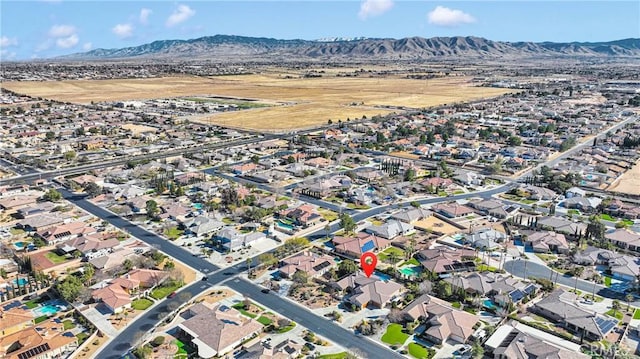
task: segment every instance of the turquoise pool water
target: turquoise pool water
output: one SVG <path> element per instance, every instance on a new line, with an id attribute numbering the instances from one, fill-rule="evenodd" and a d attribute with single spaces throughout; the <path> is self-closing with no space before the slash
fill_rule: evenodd
<path id="1" fill-rule="evenodd" d="M 294 226 L 290 225 L 291 224 L 284 223 L 280 220 L 275 224 L 282 228 L 284 228 L 291 231 L 292 230 L 294 230 Z"/>
<path id="2" fill-rule="evenodd" d="M 399 272 L 407 276 L 413 276 L 415 277 L 419 276 L 422 271 L 420 267 L 416 266 L 411 266 L 409 267 L 404 267 L 399 269 Z"/>
<path id="3" fill-rule="evenodd" d="M 452 236 L 452 238 L 456 240 L 460 240 L 464 238 L 464 235 L 459 233 Z"/>
<path id="4" fill-rule="evenodd" d="M 16 285 L 23 286 L 27 284 L 28 282 L 26 278 L 20 278 L 17 280 L 13 279 L 13 284 Z"/>
<path id="5" fill-rule="evenodd" d="M 374 275 L 378 277 L 383 281 L 388 281 L 392 278 L 388 275 L 377 271 L 373 273 L 376 274 Z"/>
<path id="6" fill-rule="evenodd" d="M 15 241 L 14 246 L 19 249 L 23 249 L 25 245 L 25 243 L 21 241 L 17 242 L 16 243 Z"/>
<path id="7" fill-rule="evenodd" d="M 199 210 L 203 209 L 203 204 L 201 203 L 192 203 L 192 207 Z"/>
<path id="8" fill-rule="evenodd" d="M 40 307 L 34 309 L 33 311 L 36 316 L 45 316 L 43 315 L 50 316 L 55 315 L 59 310 L 56 306 L 52 305 L 48 305 Z"/>
<path id="9" fill-rule="evenodd" d="M 492 310 L 497 308 L 495 304 L 490 300 L 488 299 L 483 302 L 485 308 L 489 309 L 493 309 Z"/>

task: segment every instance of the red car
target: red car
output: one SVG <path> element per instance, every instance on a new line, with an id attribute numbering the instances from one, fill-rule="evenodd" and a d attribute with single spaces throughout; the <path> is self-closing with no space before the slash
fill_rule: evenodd
<path id="1" fill-rule="evenodd" d="M 176 296 L 176 292 L 175 291 L 171 293 L 166 297 L 168 298 L 172 298 Z"/>

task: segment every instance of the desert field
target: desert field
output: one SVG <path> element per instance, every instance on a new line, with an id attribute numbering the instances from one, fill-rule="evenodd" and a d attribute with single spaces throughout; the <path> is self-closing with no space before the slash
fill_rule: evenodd
<path id="1" fill-rule="evenodd" d="M 497 96 L 511 91 L 506 89 L 473 87 L 466 77 L 450 77 L 425 80 L 404 79 L 399 76 L 382 78 L 360 77 L 336 77 L 302 78 L 273 72 L 261 74 L 213 77 L 174 77 L 139 79 L 95 80 L 36 82 L 5 82 L 0 86 L 19 93 L 61 101 L 86 104 L 91 102 L 137 100 L 191 96 L 222 96 L 258 100 L 279 105 L 236 112 L 226 112 L 193 119 L 194 121 L 261 130 L 280 130 L 309 127 L 326 123 L 330 119 L 334 121 L 382 115 L 395 111 L 400 107 L 420 108 Z"/>
<path id="2" fill-rule="evenodd" d="M 626 172 L 617 180 L 612 183 L 607 190 L 615 192 L 631 194 L 636 195 L 640 195 L 640 161 L 631 168 Z"/>

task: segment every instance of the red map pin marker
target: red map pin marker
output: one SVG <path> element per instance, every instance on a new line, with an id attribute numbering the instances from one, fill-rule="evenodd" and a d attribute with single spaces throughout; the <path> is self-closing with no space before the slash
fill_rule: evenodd
<path id="1" fill-rule="evenodd" d="M 367 277 L 370 277 L 374 271 L 377 263 L 377 257 L 374 253 L 368 252 L 365 253 L 361 255 L 360 264 L 362 269 Z"/>

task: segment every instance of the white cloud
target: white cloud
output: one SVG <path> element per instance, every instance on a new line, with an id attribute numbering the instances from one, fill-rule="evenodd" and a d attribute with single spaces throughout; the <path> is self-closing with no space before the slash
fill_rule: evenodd
<path id="1" fill-rule="evenodd" d="M 73 47 L 78 44 L 79 40 L 79 37 L 75 34 L 73 34 L 67 37 L 58 38 L 56 41 L 56 45 L 61 48 L 67 49 Z"/>
<path id="2" fill-rule="evenodd" d="M 76 33 L 76 29 L 74 26 L 70 25 L 53 25 L 49 31 L 49 36 L 55 38 L 68 37 Z"/>
<path id="3" fill-rule="evenodd" d="M 18 42 L 16 38 L 10 38 L 6 36 L 2 36 L 1 38 L 0 36 L 0 48 L 3 48 L 11 46 L 15 46 L 19 43 Z"/>
<path id="4" fill-rule="evenodd" d="M 185 21 L 197 13 L 188 6 L 180 4 L 174 11 L 167 19 L 165 23 L 166 27 L 172 27 Z"/>
<path id="5" fill-rule="evenodd" d="M 450 27 L 459 25 L 464 24 L 468 24 L 476 22 L 476 19 L 472 16 L 460 10 L 455 9 L 451 9 L 443 6 L 438 6 L 434 9 L 428 13 L 427 17 L 429 23 L 440 26 L 446 26 Z"/>
<path id="6" fill-rule="evenodd" d="M 364 0 L 361 4 L 359 14 L 358 12 L 358 17 L 363 20 L 369 17 L 373 17 L 381 15 L 388 11 L 392 8 L 394 4 L 393 0 Z"/>
<path id="7" fill-rule="evenodd" d="M 117 24 L 112 28 L 112 32 L 119 37 L 124 39 L 133 36 L 133 26 L 130 24 Z"/>
<path id="8" fill-rule="evenodd" d="M 148 19 L 152 11 L 151 9 L 143 8 L 140 11 L 139 17 L 139 21 L 140 23 L 145 25 L 148 24 Z"/>
<path id="9" fill-rule="evenodd" d="M 88 43 L 83 44 L 82 48 L 84 49 L 82 50 L 88 51 L 92 49 L 92 43 L 90 42 L 86 42 Z"/>

